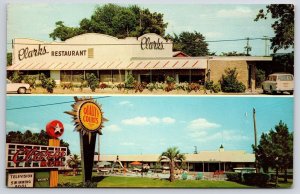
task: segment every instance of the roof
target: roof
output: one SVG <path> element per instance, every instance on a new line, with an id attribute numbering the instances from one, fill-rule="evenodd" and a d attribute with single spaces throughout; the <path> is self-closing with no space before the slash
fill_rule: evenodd
<path id="1" fill-rule="evenodd" d="M 207 69 L 207 59 L 201 58 L 192 57 L 176 58 L 168 57 L 170 58 L 134 58 L 130 60 L 105 60 L 101 61 L 97 60 L 88 60 L 80 61 L 66 62 L 62 61 L 50 62 L 46 61 L 41 63 L 39 62 L 20 62 L 11 66 L 7 67 L 7 70 L 140 70 L 171 69 Z"/>
<path id="2" fill-rule="evenodd" d="M 246 153 L 245 151 L 239 150 L 241 151 L 204 151 L 200 152 L 197 154 L 185 154 L 186 158 L 185 162 L 239 162 L 251 162 L 251 163 L 255 161 L 255 157 L 254 154 Z M 157 162 L 160 155 L 158 154 L 138 154 L 136 155 L 118 155 L 120 161 L 125 162 L 139 161 L 148 162 Z M 115 161 L 117 157 L 117 155 L 100 155 L 100 160 L 103 161 Z M 94 155 L 94 161 L 98 161 L 98 155 Z"/>

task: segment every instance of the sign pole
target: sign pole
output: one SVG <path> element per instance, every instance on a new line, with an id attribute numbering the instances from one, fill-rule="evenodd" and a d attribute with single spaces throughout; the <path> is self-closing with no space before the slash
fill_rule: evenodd
<path id="1" fill-rule="evenodd" d="M 50 170 L 50 187 L 57 187 L 58 185 L 58 169 L 54 169 L 56 170 Z M 49 146 L 59 147 L 60 145 L 60 140 L 58 139 L 49 139 Z"/>

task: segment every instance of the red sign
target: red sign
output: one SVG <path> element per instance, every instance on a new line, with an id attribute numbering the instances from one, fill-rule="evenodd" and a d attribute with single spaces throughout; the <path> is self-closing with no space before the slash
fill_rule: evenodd
<path id="1" fill-rule="evenodd" d="M 63 133 L 64 131 L 64 127 L 62 123 L 58 120 L 54 120 L 50 122 L 46 125 L 46 131 L 49 136 L 55 139 L 59 138 Z"/>
<path id="2" fill-rule="evenodd" d="M 20 144 L 15 144 L 9 143 L 7 145 L 7 154 L 8 152 L 7 159 L 7 168 L 54 168 L 63 167 L 64 165 L 65 157 L 67 154 L 67 148 L 65 147 L 42 146 L 38 145 Z"/>

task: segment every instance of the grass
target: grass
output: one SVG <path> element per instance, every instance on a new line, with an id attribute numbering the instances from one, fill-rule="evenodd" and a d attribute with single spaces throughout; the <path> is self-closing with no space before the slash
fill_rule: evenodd
<path id="1" fill-rule="evenodd" d="M 118 177 L 114 176 L 102 177 L 96 176 L 96 172 L 93 176 L 93 179 L 98 182 L 97 187 L 107 188 L 112 187 L 118 188 L 122 187 L 133 188 L 163 188 L 161 187 L 168 188 L 254 188 L 249 186 L 233 182 L 227 181 L 220 181 L 198 180 L 177 180 L 174 182 L 170 182 L 167 180 L 154 179 L 150 178 L 132 177 Z M 82 175 L 74 176 L 69 176 L 59 175 L 59 184 L 68 183 L 73 183 L 78 184 L 82 182 Z"/>

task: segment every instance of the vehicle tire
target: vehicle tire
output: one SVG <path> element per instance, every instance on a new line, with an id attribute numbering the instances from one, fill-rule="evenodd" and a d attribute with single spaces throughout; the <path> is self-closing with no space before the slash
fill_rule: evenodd
<path id="1" fill-rule="evenodd" d="M 293 91 L 288 92 L 291 94 L 289 95 L 293 95 Z"/>
<path id="2" fill-rule="evenodd" d="M 267 92 L 262 85 L 263 94 L 266 94 Z"/>
<path id="3" fill-rule="evenodd" d="M 19 93 L 17 94 L 25 94 L 26 92 L 26 88 L 22 87 L 20 88 L 19 88 L 17 92 Z"/>
<path id="4" fill-rule="evenodd" d="M 272 86 L 270 86 L 270 92 L 271 94 L 275 94 L 277 92 L 273 90 Z"/>

